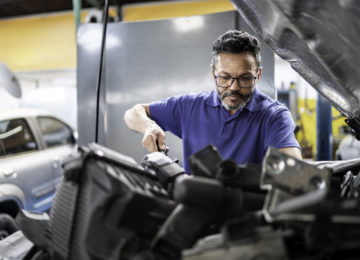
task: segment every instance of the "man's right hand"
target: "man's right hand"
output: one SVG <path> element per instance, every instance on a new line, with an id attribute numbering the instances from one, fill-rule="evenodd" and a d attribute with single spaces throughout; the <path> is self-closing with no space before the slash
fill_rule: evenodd
<path id="1" fill-rule="evenodd" d="M 143 146 L 151 153 L 152 152 L 160 151 L 165 149 L 165 134 L 163 130 L 153 121 L 148 121 L 147 123 L 146 121 L 146 126 L 143 139 L 142 142 Z"/>

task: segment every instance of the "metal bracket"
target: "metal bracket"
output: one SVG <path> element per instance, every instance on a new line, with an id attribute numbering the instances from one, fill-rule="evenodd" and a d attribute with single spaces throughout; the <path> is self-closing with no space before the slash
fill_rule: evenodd
<path id="1" fill-rule="evenodd" d="M 262 173 L 260 181 L 261 188 L 268 190 L 263 210 L 266 219 L 271 222 L 276 218 L 280 218 L 286 214 L 287 218 L 298 219 L 300 214 L 291 215 L 291 213 L 320 203 L 325 197 L 330 186 L 331 171 L 329 169 L 317 167 L 300 160 L 298 160 L 279 151 L 274 148 L 269 148 L 264 158 L 262 169 Z"/>

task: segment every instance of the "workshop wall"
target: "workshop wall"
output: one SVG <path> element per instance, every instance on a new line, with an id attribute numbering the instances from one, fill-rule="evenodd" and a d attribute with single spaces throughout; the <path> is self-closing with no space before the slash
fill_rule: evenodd
<path id="1" fill-rule="evenodd" d="M 14 71 L 51 69 L 76 68 L 76 49 L 75 30 L 74 17 L 72 13 L 59 13 L 54 15 L 33 16 L 13 19 L 0 20 L 0 59 Z"/>
<path id="2" fill-rule="evenodd" d="M 154 20 L 159 19 L 180 17 L 185 16 L 208 14 L 220 12 L 231 11 L 236 10 L 233 6 L 231 2 L 227 0 L 202 0 L 198 1 L 189 1 L 167 2 L 157 2 L 142 4 L 138 4 L 124 5 L 122 9 L 122 15 L 123 21 L 137 21 Z"/>

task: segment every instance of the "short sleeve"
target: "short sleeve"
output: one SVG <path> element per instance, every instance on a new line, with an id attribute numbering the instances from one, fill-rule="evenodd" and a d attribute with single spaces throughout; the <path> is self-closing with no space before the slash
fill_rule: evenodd
<path id="1" fill-rule="evenodd" d="M 165 131 L 169 131 L 177 136 L 181 138 L 182 137 L 181 118 L 182 108 L 185 97 L 183 96 L 177 96 L 173 97 L 150 103 L 149 108 L 150 113 L 150 117 Z"/>
<path id="2" fill-rule="evenodd" d="M 267 132 L 265 136 L 265 151 L 269 147 L 281 148 L 290 147 L 297 147 L 300 149 L 299 143 L 297 141 L 294 134 L 295 125 L 290 113 L 287 109 L 281 108 L 272 115 L 267 128 L 265 131 Z"/>

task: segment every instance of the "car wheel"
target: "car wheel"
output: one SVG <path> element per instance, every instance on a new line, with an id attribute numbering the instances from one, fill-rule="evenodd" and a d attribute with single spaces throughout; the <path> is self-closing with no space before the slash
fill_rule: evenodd
<path id="1" fill-rule="evenodd" d="M 0 216 L 0 240 L 4 239 L 5 238 L 18 230 L 18 228 L 14 220 L 11 216 L 7 214 L 1 213 Z"/>

